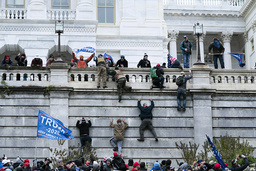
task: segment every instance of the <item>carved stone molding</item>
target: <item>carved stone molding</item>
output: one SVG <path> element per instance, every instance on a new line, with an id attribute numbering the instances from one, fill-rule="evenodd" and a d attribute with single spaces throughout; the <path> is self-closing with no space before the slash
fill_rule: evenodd
<path id="1" fill-rule="evenodd" d="M 161 42 L 134 42 L 136 41 L 132 42 L 128 42 L 112 41 L 114 42 L 106 41 L 99 41 L 101 42 L 96 42 L 96 46 L 99 47 L 121 47 L 125 48 L 126 47 L 150 47 L 163 48 L 163 43 Z"/>
<path id="2" fill-rule="evenodd" d="M 221 37 L 224 43 L 225 42 L 230 42 L 232 40 L 233 32 L 223 32 L 221 35 Z"/>
<path id="3" fill-rule="evenodd" d="M 0 26 L 0 31 L 10 31 L 10 32 L 14 31 L 31 32 L 50 32 L 55 33 L 55 27 L 53 26 L 2 26 L 4 25 Z M 80 26 L 82 27 L 76 26 L 77 27 L 69 26 L 65 26 L 64 31 L 65 32 L 76 32 L 91 33 L 95 33 L 95 27 L 88 27 Z"/>
<path id="4" fill-rule="evenodd" d="M 175 30 L 169 30 L 168 33 L 168 39 L 169 37 L 171 41 L 176 41 L 179 35 L 179 31 Z"/>
<path id="5" fill-rule="evenodd" d="M 245 44 L 247 41 L 248 43 L 248 32 L 246 32 L 248 31 L 244 32 L 243 36 Z"/>

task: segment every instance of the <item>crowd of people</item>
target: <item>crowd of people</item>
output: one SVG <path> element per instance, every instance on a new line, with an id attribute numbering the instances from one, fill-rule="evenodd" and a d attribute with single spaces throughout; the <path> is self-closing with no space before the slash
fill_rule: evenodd
<path id="1" fill-rule="evenodd" d="M 249 162 L 245 155 L 237 155 L 236 159 L 233 159 L 230 168 L 227 163 L 224 163 L 224 166 L 218 163 L 213 161 L 213 160 L 208 163 L 202 160 L 195 161 L 190 165 L 184 162 L 180 162 L 177 168 L 173 167 L 171 159 L 163 160 L 161 162 L 155 161 L 151 168 L 148 163 L 144 162 L 136 162 L 132 159 L 128 159 L 127 165 L 123 159 L 123 157 L 114 152 L 112 157 L 106 157 L 100 162 L 94 160 L 92 157 L 90 161 L 84 161 L 83 157 L 78 159 L 70 160 L 65 163 L 60 158 L 55 165 L 51 164 L 53 162 L 49 158 L 45 158 L 44 161 L 33 160 L 31 163 L 28 159 L 23 160 L 23 159 L 19 157 L 14 161 L 8 160 L 5 156 L 0 159 L 0 171 L 113 171 L 117 170 L 122 171 L 225 171 L 242 171 L 249 166 Z M 236 162 L 240 159 L 244 160 L 244 164 L 240 165 Z"/>

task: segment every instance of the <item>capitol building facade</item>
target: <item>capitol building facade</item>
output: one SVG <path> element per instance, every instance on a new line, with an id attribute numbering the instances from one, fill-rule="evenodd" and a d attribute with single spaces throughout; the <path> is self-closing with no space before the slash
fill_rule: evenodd
<path id="1" fill-rule="evenodd" d="M 89 46 L 95 48 L 97 54 L 106 52 L 112 56 L 115 61 L 119 59 L 121 55 L 125 55 L 131 67 L 135 67 L 144 54 L 147 53 L 150 61 L 154 64 L 166 62 L 168 53 L 182 61 L 180 44 L 183 40 L 183 36 L 187 35 L 194 47 L 190 63 L 193 64 L 197 59 L 197 39 L 193 32 L 193 24 L 198 23 L 203 24 L 203 33 L 200 37 L 200 52 L 202 61 L 213 67 L 212 56 L 208 56 L 208 47 L 214 38 L 219 38 L 225 48 L 224 60 L 226 69 L 240 69 L 238 62 L 235 58 L 231 57 L 228 53 L 244 53 L 244 61 L 246 65 L 243 69 L 249 69 L 254 68 L 256 57 L 254 52 L 255 38 L 255 1 L 251 0 L 142 0 L 138 1 L 132 0 L 128 1 L 124 0 L 42 0 L 3 0 L 0 4 L 0 18 L 1 22 L 0 31 L 1 38 L 0 43 L 0 53 L 10 55 L 13 59 L 18 52 L 25 52 L 30 63 L 37 53 L 43 60 L 45 66 L 47 58 L 51 53 L 55 54 L 58 48 L 58 37 L 55 33 L 55 21 L 60 20 L 64 21 L 64 32 L 61 36 L 61 51 L 64 59 L 72 59 L 72 50 Z"/>

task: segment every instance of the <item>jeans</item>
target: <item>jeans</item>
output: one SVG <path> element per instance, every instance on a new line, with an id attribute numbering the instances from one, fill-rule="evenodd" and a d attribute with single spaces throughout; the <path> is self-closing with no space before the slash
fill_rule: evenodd
<path id="1" fill-rule="evenodd" d="M 164 77 L 158 77 L 153 80 L 153 85 L 157 87 L 158 88 L 162 88 L 164 83 Z"/>
<path id="2" fill-rule="evenodd" d="M 218 57 L 221 65 L 221 68 L 224 69 L 225 67 L 224 66 L 223 55 L 213 55 L 214 67 L 216 69 L 218 69 L 218 63 L 217 61 Z"/>
<path id="3" fill-rule="evenodd" d="M 189 53 L 185 53 L 184 52 L 183 57 L 184 68 L 189 68 L 190 54 Z"/>
<path id="4" fill-rule="evenodd" d="M 178 108 L 181 108 L 181 102 L 180 97 L 182 94 L 183 98 L 183 107 L 185 110 L 186 106 L 186 90 L 184 89 L 178 89 L 177 92 L 177 100 Z"/>
<path id="5" fill-rule="evenodd" d="M 85 137 L 80 137 L 81 147 L 86 146 L 87 142 L 88 142 L 90 147 L 92 140 L 90 136 L 83 136 Z"/>
<path id="6" fill-rule="evenodd" d="M 172 68 L 179 68 L 180 64 L 181 63 L 177 60 L 169 67 Z"/>
<path id="7" fill-rule="evenodd" d="M 154 137 L 154 138 L 158 138 L 157 137 L 156 133 L 152 124 L 152 120 L 148 118 L 145 119 L 144 118 L 139 128 L 140 138 L 140 139 L 144 140 L 144 130 L 147 128 L 151 131 Z"/>
<path id="8" fill-rule="evenodd" d="M 111 145 L 114 147 L 118 147 L 118 154 L 122 153 L 122 143 L 123 141 L 122 140 L 118 140 L 116 137 L 112 137 L 110 140 Z"/>

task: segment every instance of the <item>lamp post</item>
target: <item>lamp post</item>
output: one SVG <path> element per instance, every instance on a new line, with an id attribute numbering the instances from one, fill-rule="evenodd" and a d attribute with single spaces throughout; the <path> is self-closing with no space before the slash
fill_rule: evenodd
<path id="1" fill-rule="evenodd" d="M 60 36 L 62 32 L 63 34 L 64 30 L 64 21 L 58 20 L 59 21 L 55 21 L 55 33 L 58 33 L 58 56 L 56 61 L 59 62 L 63 62 L 63 61 L 61 57 L 60 48 Z"/>
<path id="2" fill-rule="evenodd" d="M 193 64 L 196 65 L 205 65 L 205 63 L 202 63 L 201 59 L 200 50 L 200 45 L 199 36 L 203 34 L 203 24 L 196 23 L 193 27 L 194 33 L 194 35 L 197 35 L 198 43 L 198 53 L 197 62 Z"/>

